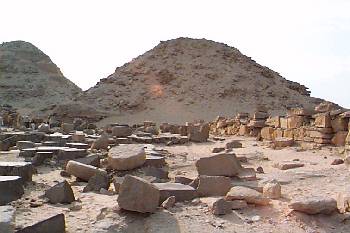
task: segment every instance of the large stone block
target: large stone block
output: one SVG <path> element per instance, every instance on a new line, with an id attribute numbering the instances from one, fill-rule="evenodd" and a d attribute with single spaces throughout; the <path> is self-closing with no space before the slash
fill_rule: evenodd
<path id="1" fill-rule="evenodd" d="M 348 131 L 338 131 L 334 136 L 332 139 L 332 144 L 333 144 L 337 146 L 345 146 L 346 138 L 348 134 Z"/>
<path id="2" fill-rule="evenodd" d="M 156 186 L 138 177 L 127 175 L 120 186 L 119 190 L 118 203 L 119 207 L 126 210 L 139 212 L 144 213 L 154 213 L 159 205 L 160 193 Z"/>
<path id="3" fill-rule="evenodd" d="M 316 127 L 325 128 L 333 127 L 332 126 L 331 122 L 331 118 L 329 114 L 330 113 L 325 113 L 327 114 L 317 114 L 315 117 L 315 123 L 314 123 Z"/>
<path id="4" fill-rule="evenodd" d="M 17 231 L 16 233 L 64 233 L 66 232 L 65 225 L 65 218 L 64 214 L 59 214 L 34 224 L 30 226 L 28 226 Z"/>
<path id="5" fill-rule="evenodd" d="M 196 124 L 192 125 L 189 125 L 188 128 L 188 137 L 190 141 L 197 142 L 206 142 L 209 137 L 209 125 L 207 124 Z"/>
<path id="6" fill-rule="evenodd" d="M 302 126 L 303 126 L 305 118 L 304 116 L 291 116 L 287 118 L 287 128 L 289 129 L 293 129 L 298 128 Z"/>
<path id="7" fill-rule="evenodd" d="M 347 118 L 335 117 L 337 118 L 332 119 L 331 122 L 332 127 L 334 132 L 345 131 L 349 130 L 348 129 L 348 127 L 349 119 Z"/>
<path id="8" fill-rule="evenodd" d="M 15 231 L 15 208 L 11 206 L 0 206 L 0 232 L 3 233 L 14 233 Z"/>
<path id="9" fill-rule="evenodd" d="M 74 161 L 71 160 L 70 162 L 69 160 L 66 166 L 66 171 L 70 174 L 75 176 L 85 181 L 87 181 L 92 177 L 98 173 L 105 174 L 107 174 L 107 172 L 94 166 L 88 165 Z"/>
<path id="10" fill-rule="evenodd" d="M 290 208 L 296 211 L 297 211 L 312 215 L 317 214 L 330 214 L 334 212 L 337 208 L 337 204 L 336 200 L 332 198 L 313 197 L 311 198 L 305 198 L 293 200 L 291 202 L 289 205 Z"/>
<path id="11" fill-rule="evenodd" d="M 267 198 L 263 196 L 263 194 L 257 191 L 256 190 L 241 186 L 234 186 L 236 187 L 232 187 L 228 193 L 226 195 L 225 199 L 229 201 L 239 200 L 243 200 L 247 202 L 247 203 L 259 205 L 267 205 L 270 203 L 270 199 Z"/>
<path id="12" fill-rule="evenodd" d="M 0 176 L 19 176 L 22 178 L 24 182 L 32 181 L 32 177 L 34 170 L 33 166 L 31 163 L 27 162 L 0 162 Z"/>
<path id="13" fill-rule="evenodd" d="M 141 166 L 145 163 L 146 159 L 146 157 L 145 150 L 143 145 L 131 144 L 126 144 L 122 145 L 116 146 L 111 149 L 110 150 L 108 154 L 108 163 L 111 168 L 117 170 L 129 170 L 134 169 Z"/>
<path id="14" fill-rule="evenodd" d="M 261 129 L 261 137 L 265 140 L 267 140 L 272 141 L 274 137 L 274 129 L 271 127 L 265 127 Z"/>
<path id="15" fill-rule="evenodd" d="M 56 154 L 57 160 L 71 160 L 79 158 L 82 158 L 88 155 L 87 151 L 85 149 L 67 148 L 63 148 L 65 149 L 61 149 L 57 155 Z"/>
<path id="16" fill-rule="evenodd" d="M 226 154 L 219 154 L 208 157 L 204 157 L 199 159 L 195 164 L 199 175 L 218 176 L 234 176 L 238 174 L 241 169 L 242 168 L 240 163 L 235 154 L 232 153 L 228 154 L 224 153 Z"/>
<path id="17" fill-rule="evenodd" d="M 132 133 L 132 128 L 127 125 L 117 125 L 112 128 L 112 135 L 116 137 L 127 137 L 131 135 Z"/>
<path id="18" fill-rule="evenodd" d="M 12 201 L 19 199 L 24 193 L 23 185 L 23 181 L 21 177 L 17 176 L 0 176 L 0 205 L 4 205 Z"/>
<path id="19" fill-rule="evenodd" d="M 70 185 L 67 181 L 64 181 L 48 189 L 45 193 L 45 197 L 47 197 L 48 198 L 50 203 L 54 204 L 59 203 L 65 204 L 66 203 L 70 203 L 74 201 L 75 201 L 75 199 L 73 191 Z"/>
<path id="20" fill-rule="evenodd" d="M 199 196 L 205 197 L 212 196 L 223 196 L 227 194 L 227 193 L 230 189 L 232 187 L 231 180 L 229 177 L 219 176 L 205 176 L 201 175 L 200 177 L 199 175 L 199 183 L 197 188 L 197 192 Z"/>
<path id="21" fill-rule="evenodd" d="M 165 200 L 171 196 L 175 196 L 177 202 L 178 201 L 179 202 L 191 200 L 197 197 L 197 194 L 196 189 L 188 185 L 184 185 L 180 183 L 153 183 L 160 192 L 160 200 L 159 204 L 160 204 L 165 201 Z"/>

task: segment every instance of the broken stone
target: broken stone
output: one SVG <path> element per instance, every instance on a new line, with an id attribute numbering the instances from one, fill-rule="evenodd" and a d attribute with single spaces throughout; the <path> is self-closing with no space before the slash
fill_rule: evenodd
<path id="1" fill-rule="evenodd" d="M 166 165 L 166 162 L 164 157 L 148 155 L 146 155 L 146 160 L 144 164 L 144 166 L 156 167 L 160 168 Z"/>
<path id="2" fill-rule="evenodd" d="M 281 186 L 279 182 L 275 180 L 272 180 L 264 185 L 263 190 L 263 196 L 268 198 L 275 199 L 279 199 L 281 196 Z"/>
<path id="3" fill-rule="evenodd" d="M 48 124 L 43 123 L 38 126 L 38 130 L 39 132 L 48 133 L 50 132 L 50 128 Z"/>
<path id="4" fill-rule="evenodd" d="M 237 158 L 236 155 L 231 153 L 232 154 L 219 154 L 208 157 L 203 157 L 196 161 L 196 167 L 199 175 L 218 176 L 234 176 L 238 174 L 242 167 L 241 167 L 240 163 Z"/>
<path id="5" fill-rule="evenodd" d="M 259 205 L 268 205 L 270 202 L 270 200 L 262 195 L 260 192 L 256 191 L 256 190 L 241 186 L 235 186 L 234 188 L 233 186 L 227 194 L 225 199 L 229 201 L 238 200 L 243 200 L 247 202 L 247 203 Z"/>
<path id="6" fill-rule="evenodd" d="M 21 150 L 30 148 L 34 148 L 35 147 L 35 143 L 30 141 L 17 141 L 16 145 L 17 149 Z"/>
<path id="7" fill-rule="evenodd" d="M 124 180 L 124 177 L 120 177 L 116 176 L 113 178 L 113 182 L 115 193 L 119 193 L 119 191 L 120 187 Z"/>
<path id="8" fill-rule="evenodd" d="M 283 137 L 284 138 L 280 137 L 282 138 L 275 138 L 274 140 L 274 144 L 276 148 L 281 148 L 293 146 L 294 142 L 295 141 L 291 138 L 287 138 Z"/>
<path id="9" fill-rule="evenodd" d="M 58 161 L 65 160 L 71 160 L 84 157 L 87 155 L 87 151 L 85 149 L 67 148 L 62 148 L 64 149 L 60 149 L 58 154 L 56 156 Z"/>
<path id="10" fill-rule="evenodd" d="M 0 232 L 3 233 L 14 233 L 15 231 L 15 208 L 11 206 L 0 206 Z"/>
<path id="11" fill-rule="evenodd" d="M 339 213 L 341 213 L 343 214 L 350 211 L 350 195 L 347 193 L 339 193 L 338 192 L 336 202 L 337 200 L 337 206 Z"/>
<path id="12" fill-rule="evenodd" d="M 242 200 L 232 200 L 234 201 L 230 201 L 231 205 L 231 207 L 233 210 L 237 210 L 242 209 L 248 207 L 248 205 L 246 201 Z"/>
<path id="13" fill-rule="evenodd" d="M 339 165 L 344 163 L 344 160 L 342 159 L 336 159 L 330 164 L 333 165 Z"/>
<path id="14" fill-rule="evenodd" d="M 242 148 L 242 144 L 241 142 L 237 140 L 232 140 L 234 141 L 231 141 L 227 143 L 226 142 L 225 148 L 227 149 Z"/>
<path id="15" fill-rule="evenodd" d="M 199 183 L 197 188 L 197 192 L 199 196 L 203 197 L 218 196 L 225 196 L 232 186 L 231 184 L 231 180 L 229 177 L 219 176 L 208 176 L 202 175 L 200 176 L 199 177 Z"/>
<path id="16" fill-rule="evenodd" d="M 75 199 L 73 191 L 70 185 L 67 181 L 60 182 L 62 183 L 57 184 L 49 189 L 45 192 L 45 197 L 47 197 L 48 198 L 50 203 L 54 204 L 59 203 L 65 204 L 67 203 L 71 203 L 75 201 Z"/>
<path id="17" fill-rule="evenodd" d="M 212 153 L 217 153 L 221 152 L 225 150 L 225 148 L 221 147 L 217 147 L 212 149 Z"/>
<path id="18" fill-rule="evenodd" d="M 195 189 L 192 187 L 188 185 L 184 185 L 179 183 L 153 183 L 160 192 L 160 203 L 161 203 L 171 196 L 175 196 L 177 202 L 178 201 L 179 202 L 191 200 L 197 197 L 197 193 Z"/>
<path id="19" fill-rule="evenodd" d="M 66 147 L 67 146 L 71 148 L 82 149 L 87 150 L 89 148 L 89 144 L 85 143 L 66 143 Z"/>
<path id="20" fill-rule="evenodd" d="M 236 176 L 241 179 L 244 180 L 250 181 L 255 180 L 256 180 L 256 173 L 254 169 L 255 168 L 244 168 L 240 169 L 240 170 Z"/>
<path id="21" fill-rule="evenodd" d="M 175 176 L 175 181 L 173 182 L 178 183 L 180 183 L 185 185 L 189 185 L 193 180 L 193 179 L 183 176 Z"/>
<path id="22" fill-rule="evenodd" d="M 168 175 L 169 173 L 168 169 L 164 168 L 152 167 L 145 167 L 141 170 L 143 170 L 146 176 L 151 176 L 157 178 L 157 180 L 167 180 L 169 179 Z"/>
<path id="23" fill-rule="evenodd" d="M 118 138 L 123 137 L 127 137 L 131 135 L 132 133 L 132 128 L 127 125 L 117 125 L 112 128 L 112 135 Z"/>
<path id="24" fill-rule="evenodd" d="M 76 142 L 83 143 L 85 142 L 85 134 L 81 131 L 76 131 L 72 136 L 72 142 Z"/>
<path id="25" fill-rule="evenodd" d="M 333 129 L 334 132 L 345 131 L 349 130 L 348 129 L 348 127 L 349 119 L 347 118 L 336 117 L 336 118 L 331 120 L 331 125 Z"/>
<path id="26" fill-rule="evenodd" d="M 124 180 L 120 187 L 118 199 L 118 204 L 120 208 L 127 210 L 144 213 L 151 213 L 155 212 L 159 204 L 160 197 L 160 193 L 156 186 L 138 177 L 127 175 Z"/>
<path id="27" fill-rule="evenodd" d="M 110 182 L 107 174 L 101 173 L 97 173 L 89 179 L 88 184 L 85 188 L 84 186 L 83 192 L 95 191 L 96 192 L 100 191 L 102 189 L 108 190 L 110 185 Z"/>
<path id="28" fill-rule="evenodd" d="M 176 200 L 176 197 L 175 196 L 171 196 L 165 200 L 161 205 L 164 209 L 168 209 L 172 208 L 175 204 Z"/>
<path id="29" fill-rule="evenodd" d="M 284 161 L 282 162 L 276 163 L 272 166 L 281 170 L 295 169 L 294 168 L 304 167 L 304 164 L 299 162 L 288 161 Z"/>
<path id="30" fill-rule="evenodd" d="M 35 166 L 39 166 L 43 164 L 46 159 L 51 159 L 53 157 L 53 153 L 51 152 L 37 152 L 35 156 L 33 157 L 32 164 Z"/>
<path id="31" fill-rule="evenodd" d="M 333 144 L 336 146 L 345 146 L 346 140 L 347 134 L 348 136 L 348 131 L 338 131 L 334 136 L 331 141 L 332 141 L 332 145 Z"/>
<path id="32" fill-rule="evenodd" d="M 23 182 L 27 182 L 32 181 L 32 177 L 34 169 L 32 164 L 28 162 L 0 162 L 0 176 L 19 176 L 22 178 Z"/>
<path id="33" fill-rule="evenodd" d="M 23 185 L 23 181 L 21 177 L 17 176 L 0 176 L 0 205 L 4 205 L 12 201 L 19 199 L 24 193 Z"/>
<path id="34" fill-rule="evenodd" d="M 334 212 L 337 208 L 337 201 L 332 198 L 326 198 L 318 197 L 306 198 L 305 197 L 291 201 L 289 205 L 290 208 L 296 211 L 301 212 L 312 215 L 317 214 L 330 214 Z"/>
<path id="35" fill-rule="evenodd" d="M 106 174 L 106 171 L 90 165 L 88 165 L 74 161 L 71 160 L 70 162 L 69 160 L 66 166 L 66 171 L 70 174 L 75 176 L 85 181 L 89 181 L 90 178 L 98 173 L 105 174 Z"/>
<path id="36" fill-rule="evenodd" d="M 47 232 L 54 233 L 64 233 L 66 232 L 65 225 L 65 218 L 64 214 L 59 214 L 39 222 L 33 225 L 29 226 L 17 231 L 16 233 L 49 233 Z"/>
<path id="37" fill-rule="evenodd" d="M 188 137 L 190 141 L 197 142 L 206 142 L 209 137 L 209 125 L 207 124 L 195 124 L 193 125 L 188 125 Z"/>
<path id="38" fill-rule="evenodd" d="M 232 206 L 231 202 L 227 201 L 223 198 L 220 198 L 214 202 L 213 203 L 211 209 L 212 213 L 215 215 L 225 215 L 231 213 L 232 213 Z"/>
<path id="39" fill-rule="evenodd" d="M 107 150 L 109 145 L 109 140 L 108 135 L 104 133 L 105 134 L 103 134 L 98 138 L 94 141 L 91 147 L 91 149 L 102 150 L 100 149 Z"/>
<path id="40" fill-rule="evenodd" d="M 111 168 L 117 170 L 129 170 L 134 169 L 141 166 L 145 163 L 146 159 L 146 155 L 145 153 L 144 146 L 140 145 L 132 144 L 124 144 L 126 145 L 121 145 L 114 147 L 109 151 L 108 156 L 108 163 Z"/>

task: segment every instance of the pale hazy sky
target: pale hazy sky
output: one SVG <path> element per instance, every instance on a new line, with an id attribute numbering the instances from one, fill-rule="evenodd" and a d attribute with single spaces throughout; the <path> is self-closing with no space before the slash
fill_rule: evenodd
<path id="1" fill-rule="evenodd" d="M 33 43 L 49 56 L 61 69 L 65 76 L 84 89 L 91 87 L 100 79 L 114 72 L 116 67 L 120 66 L 157 45 L 159 41 L 181 37 L 205 38 L 228 44 L 235 47 L 261 64 L 269 67 L 288 79 L 299 82 L 309 87 L 313 96 L 325 98 L 350 108 L 350 0 L 233 0 L 229 1 L 185 0 L 129 0 L 125 1 L 109 0 L 92 1 L 86 0 L 32 0 L 0 0 L 0 42 L 16 40 L 23 40 Z"/>

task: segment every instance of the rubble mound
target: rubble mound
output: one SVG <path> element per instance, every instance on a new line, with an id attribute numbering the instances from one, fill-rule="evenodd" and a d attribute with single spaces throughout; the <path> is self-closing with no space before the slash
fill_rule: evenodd
<path id="1" fill-rule="evenodd" d="M 81 92 L 81 89 L 72 82 L 63 76 L 59 68 L 53 63 L 49 57 L 36 47 L 28 42 L 20 41 L 13 41 L 0 44 L 0 104 L 7 104 L 17 108 L 20 113 L 29 113 L 44 109 L 53 108 L 55 104 L 68 101 Z"/>
<path id="2" fill-rule="evenodd" d="M 245 56 L 238 50 L 225 44 L 203 39 L 180 38 L 161 42 L 156 47 L 122 66 L 117 68 L 114 73 L 98 82 L 95 86 L 84 92 L 78 100 L 85 105 L 94 106 L 97 110 L 110 113 L 111 117 L 104 121 L 121 121 L 127 123 L 139 122 L 145 119 L 160 122 L 164 121 L 178 123 L 199 119 L 210 120 L 218 115 L 231 116 L 239 112 L 252 112 L 259 106 L 265 106 L 270 114 L 281 114 L 291 107 L 297 107 L 314 108 L 321 100 L 310 96 L 308 88 L 295 82 L 288 81 L 277 73 L 257 63 L 249 57 Z"/>

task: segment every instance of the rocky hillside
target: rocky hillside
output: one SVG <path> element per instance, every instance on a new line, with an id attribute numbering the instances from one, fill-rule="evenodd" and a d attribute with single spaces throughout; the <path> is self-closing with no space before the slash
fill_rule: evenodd
<path id="1" fill-rule="evenodd" d="M 13 41 L 0 44 L 0 105 L 4 104 L 8 104 L 16 108 L 23 113 L 35 112 L 39 110 L 53 108 L 55 104 L 69 101 L 81 91 L 81 89 L 64 77 L 59 68 L 53 63 L 49 57 L 32 44 L 22 41 Z"/>
<path id="2" fill-rule="evenodd" d="M 252 112 L 259 106 L 265 106 L 270 113 L 284 113 L 287 108 L 296 106 L 313 107 L 321 100 L 310 97 L 310 93 L 305 86 L 287 80 L 268 68 L 260 65 L 250 58 L 244 55 L 237 49 L 224 44 L 202 39 L 180 38 L 162 42 L 154 48 L 121 67 L 117 68 L 115 72 L 84 93 L 78 100 L 89 106 L 94 106 L 97 110 L 110 113 L 112 116 L 105 121 L 139 122 L 147 119 L 157 121 L 180 122 L 198 119 L 211 120 L 218 115 L 230 116 L 238 112 Z"/>

